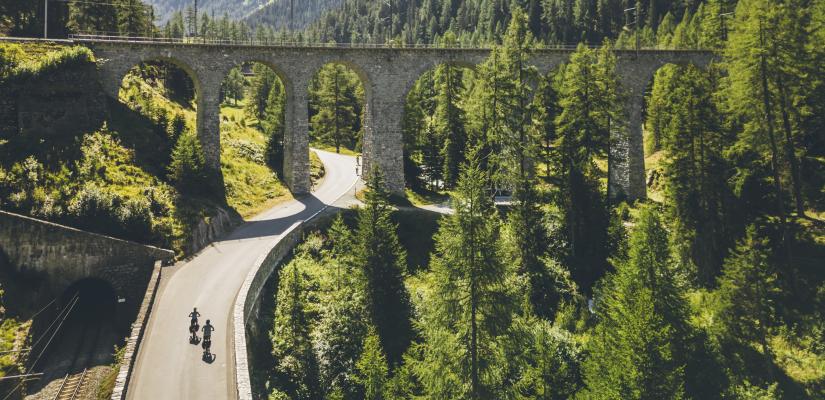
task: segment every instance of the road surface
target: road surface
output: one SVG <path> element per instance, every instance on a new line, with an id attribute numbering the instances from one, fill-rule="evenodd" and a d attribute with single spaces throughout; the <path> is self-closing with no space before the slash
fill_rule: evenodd
<path id="1" fill-rule="evenodd" d="M 239 227 L 225 238 L 208 246 L 188 262 L 164 270 L 158 293 L 139 352 L 127 393 L 128 398 L 138 400 L 185 399 L 233 399 L 237 397 L 234 376 L 231 315 L 236 296 L 248 273 L 259 256 L 268 251 L 284 231 L 297 221 L 308 218 L 343 195 L 353 196 L 352 186 L 357 178 L 355 174 L 355 158 L 316 150 L 325 167 L 327 175 L 311 196 L 281 204 L 257 216 Z M 189 312 L 196 306 L 201 314 L 200 325 L 209 319 L 214 327 L 212 351 L 216 358 L 210 363 L 203 361 L 201 348 L 188 342 Z"/>

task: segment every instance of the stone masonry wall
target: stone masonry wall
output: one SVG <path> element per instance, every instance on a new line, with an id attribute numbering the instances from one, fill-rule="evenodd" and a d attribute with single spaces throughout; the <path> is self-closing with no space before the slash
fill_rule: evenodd
<path id="1" fill-rule="evenodd" d="M 168 60 L 178 65 L 191 75 L 198 93 L 198 131 L 209 165 L 218 171 L 220 164 L 219 105 L 218 96 L 220 83 L 232 68 L 247 62 L 260 62 L 270 67 L 282 78 L 287 92 L 284 178 L 294 193 L 309 192 L 309 137 L 307 91 L 309 80 L 326 63 L 340 63 L 351 67 L 360 77 L 365 87 L 364 144 L 364 171 L 376 164 L 382 169 L 390 189 L 401 192 L 404 188 L 402 131 L 401 126 L 406 98 L 415 81 L 428 70 L 445 63 L 472 67 L 484 61 L 490 51 L 485 49 L 437 49 L 251 46 L 199 44 L 138 43 L 113 41 L 102 42 L 80 41 L 92 48 L 99 62 L 102 85 L 107 93 L 116 98 L 122 78 L 130 68 L 145 61 Z M 656 70 L 667 63 L 691 63 L 704 67 L 716 57 L 710 51 L 616 50 L 617 69 L 628 100 L 628 126 L 626 132 L 617 132 L 611 163 L 615 168 L 611 173 L 611 197 L 645 198 L 644 173 L 644 157 L 641 137 L 643 97 L 644 90 Z M 531 62 L 542 73 L 546 73 L 567 61 L 573 50 L 541 49 L 536 51 Z"/>
<path id="2" fill-rule="evenodd" d="M 143 296 L 143 291 L 155 261 L 169 259 L 175 254 L 171 251 L 92 233 L 3 211 L 0 211 L 0 249 L 15 270 L 24 275 L 44 277 L 54 295 L 58 296 L 73 283 L 84 278 L 98 278 L 109 282 L 120 296 L 124 297 L 129 304 L 138 304 Z"/>

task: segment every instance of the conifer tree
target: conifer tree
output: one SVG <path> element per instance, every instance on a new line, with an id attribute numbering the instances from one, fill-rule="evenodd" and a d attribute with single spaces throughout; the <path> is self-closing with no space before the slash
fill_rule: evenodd
<path id="1" fill-rule="evenodd" d="M 260 120 L 264 119 L 269 103 L 269 98 L 274 86 L 281 85 L 280 80 L 272 69 L 260 63 L 254 63 L 252 67 L 253 77 L 249 81 L 249 86 L 247 92 L 248 97 L 245 110 L 246 114 L 253 118 Z"/>
<path id="2" fill-rule="evenodd" d="M 699 282 L 704 285 L 712 285 L 721 268 L 722 260 L 727 248 L 727 238 L 732 232 L 726 214 L 729 201 L 727 182 L 728 166 L 724 159 L 723 150 L 729 145 L 720 125 L 721 120 L 713 100 L 714 86 L 712 75 L 689 66 L 682 67 L 666 66 L 657 75 L 658 80 L 654 85 L 654 94 L 658 100 L 653 118 L 660 131 L 660 142 L 668 157 L 663 166 L 667 184 L 666 193 L 674 220 L 674 229 L 681 260 L 685 265 L 695 265 Z"/>
<path id="3" fill-rule="evenodd" d="M 192 133 L 182 133 L 178 138 L 172 153 L 171 161 L 169 165 L 169 177 L 178 189 L 185 193 L 194 194 L 202 194 L 206 192 L 209 186 L 207 175 L 205 160 L 198 138 Z"/>
<path id="4" fill-rule="evenodd" d="M 771 355 L 768 343 L 768 336 L 777 323 L 777 298 L 780 292 L 776 268 L 770 258 L 770 242 L 765 238 L 759 236 L 755 226 L 751 225 L 747 229 L 746 234 L 729 257 L 725 261 L 723 272 L 718 281 L 719 285 L 718 293 L 721 304 L 720 316 L 730 337 L 743 342 L 753 341 L 758 343 L 766 356 Z"/>
<path id="5" fill-rule="evenodd" d="M 463 161 L 467 143 L 465 128 L 465 117 L 461 102 L 464 89 L 463 80 L 463 73 L 459 67 L 444 64 L 437 67 L 434 77 L 437 92 L 435 112 L 433 116 L 434 125 L 434 133 L 443 143 L 440 150 L 443 167 L 444 187 L 451 188 L 455 185 L 458 178 L 459 168 Z M 447 44 L 456 42 L 455 35 L 448 31 L 443 40 Z"/>
<path id="6" fill-rule="evenodd" d="M 307 259 L 299 260 L 289 263 L 280 273 L 279 288 L 277 294 L 277 302 L 271 335 L 272 347 L 272 353 L 275 363 L 272 375 L 277 384 L 276 388 L 286 394 L 292 399 L 308 400 L 319 398 L 318 387 L 318 366 L 312 346 L 309 330 L 309 321 L 306 314 L 306 299 L 304 278 L 302 269 L 307 263 L 312 261 Z"/>
<path id="7" fill-rule="evenodd" d="M 335 146 L 336 152 L 340 152 L 342 146 L 353 149 L 357 141 L 360 127 L 358 119 L 357 97 L 356 93 L 357 79 L 344 65 L 332 64 L 321 69 L 317 79 L 317 90 L 311 94 L 313 104 L 316 114 L 312 116 L 311 121 L 312 132 L 315 139 L 327 144 Z"/>
<path id="8" fill-rule="evenodd" d="M 666 231 L 652 209 L 646 207 L 641 213 L 631 237 L 628 261 L 617 265 L 617 272 L 605 278 L 604 286 L 596 298 L 596 310 L 599 321 L 589 342 L 590 356 L 583 365 L 585 389 L 580 395 L 583 399 L 679 399 L 685 397 L 684 365 L 678 353 L 686 341 L 684 326 L 687 314 L 687 305 L 682 293 L 675 282 L 670 259 Z"/>
<path id="9" fill-rule="evenodd" d="M 432 290 L 417 325 L 422 332 L 423 343 L 416 347 L 417 358 L 412 368 L 428 395 L 435 398 L 497 398 L 502 386 L 495 372 L 505 361 L 500 358 L 497 347 L 510 322 L 514 303 L 513 294 L 509 292 L 507 282 L 512 279 L 512 275 L 500 258 L 497 248 L 499 237 L 499 226 L 493 204 L 486 192 L 485 176 L 479 167 L 476 154 L 472 153 L 463 171 L 453 198 L 453 205 L 456 211 L 441 225 L 436 237 L 436 250 L 431 263 L 432 270 L 427 279 Z"/>
<path id="10" fill-rule="evenodd" d="M 372 329 L 364 340 L 363 351 L 361 356 L 356 365 L 358 374 L 357 379 L 364 389 L 364 394 L 362 399 L 369 400 L 382 400 L 385 398 L 384 394 L 386 381 L 388 376 L 388 368 L 386 358 L 383 353 L 378 336 Z"/>
<path id="11" fill-rule="evenodd" d="M 598 51 L 580 45 L 567 64 L 559 71 L 563 76 L 559 90 L 559 103 L 561 111 L 556 120 L 557 143 L 557 158 L 553 161 L 560 174 L 560 192 L 557 200 L 559 208 L 563 210 L 569 246 L 569 263 L 574 279 L 585 292 L 589 291 L 594 282 L 602 275 L 607 267 L 607 239 L 608 213 L 604 195 L 598 181 L 603 172 L 598 169 L 596 160 L 608 158 L 608 177 L 612 163 L 610 157 L 610 135 L 612 130 L 623 129 L 619 94 L 615 72 L 615 58 L 608 47 Z"/>
<path id="12" fill-rule="evenodd" d="M 266 103 L 266 108 L 260 126 L 267 138 L 267 143 L 266 152 L 268 165 L 276 171 L 281 171 L 283 164 L 284 119 L 285 109 L 285 94 L 284 89 L 279 80 L 275 80 L 268 95 Z"/>
<path id="13" fill-rule="evenodd" d="M 358 213 L 358 227 L 355 234 L 355 263 L 361 270 L 365 279 L 369 302 L 369 309 L 383 348 L 391 365 L 396 365 L 411 341 L 410 300 L 402 279 L 406 271 L 406 254 L 398 239 L 397 226 L 391 219 L 391 207 L 389 203 L 389 193 L 384 185 L 383 176 L 376 166 L 369 174 L 367 181 L 367 189 L 365 203 Z"/>

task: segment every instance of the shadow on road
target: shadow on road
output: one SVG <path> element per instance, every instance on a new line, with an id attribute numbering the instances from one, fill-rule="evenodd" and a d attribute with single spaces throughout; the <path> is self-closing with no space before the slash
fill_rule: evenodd
<path id="1" fill-rule="evenodd" d="M 295 199 L 304 206 L 302 210 L 296 213 L 291 215 L 273 219 L 246 222 L 221 241 L 227 241 L 249 239 L 281 235 L 298 220 L 306 220 L 324 208 L 325 203 L 312 194 L 308 194 Z M 329 206 L 330 209 L 335 209 L 335 206 Z"/>

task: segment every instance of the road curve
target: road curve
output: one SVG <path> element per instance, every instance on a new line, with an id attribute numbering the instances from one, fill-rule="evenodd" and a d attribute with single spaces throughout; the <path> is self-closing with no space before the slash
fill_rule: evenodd
<path id="1" fill-rule="evenodd" d="M 138 355 L 127 393 L 129 399 L 143 400 L 178 399 L 233 399 L 237 397 L 235 384 L 232 339 L 232 312 L 235 298 L 247 275 L 260 255 L 266 252 L 281 238 L 281 234 L 297 221 L 308 218 L 343 195 L 352 196 L 352 186 L 357 178 L 355 172 L 355 158 L 322 151 L 316 151 L 326 170 L 325 178 L 311 195 L 279 205 L 256 216 L 239 227 L 226 237 L 208 246 L 187 262 L 165 269 L 157 296 Z M 188 313 L 196 306 L 201 314 L 201 325 L 209 318 L 215 327 L 212 349 L 215 359 L 210 364 L 202 360 L 202 349 L 188 342 Z"/>

